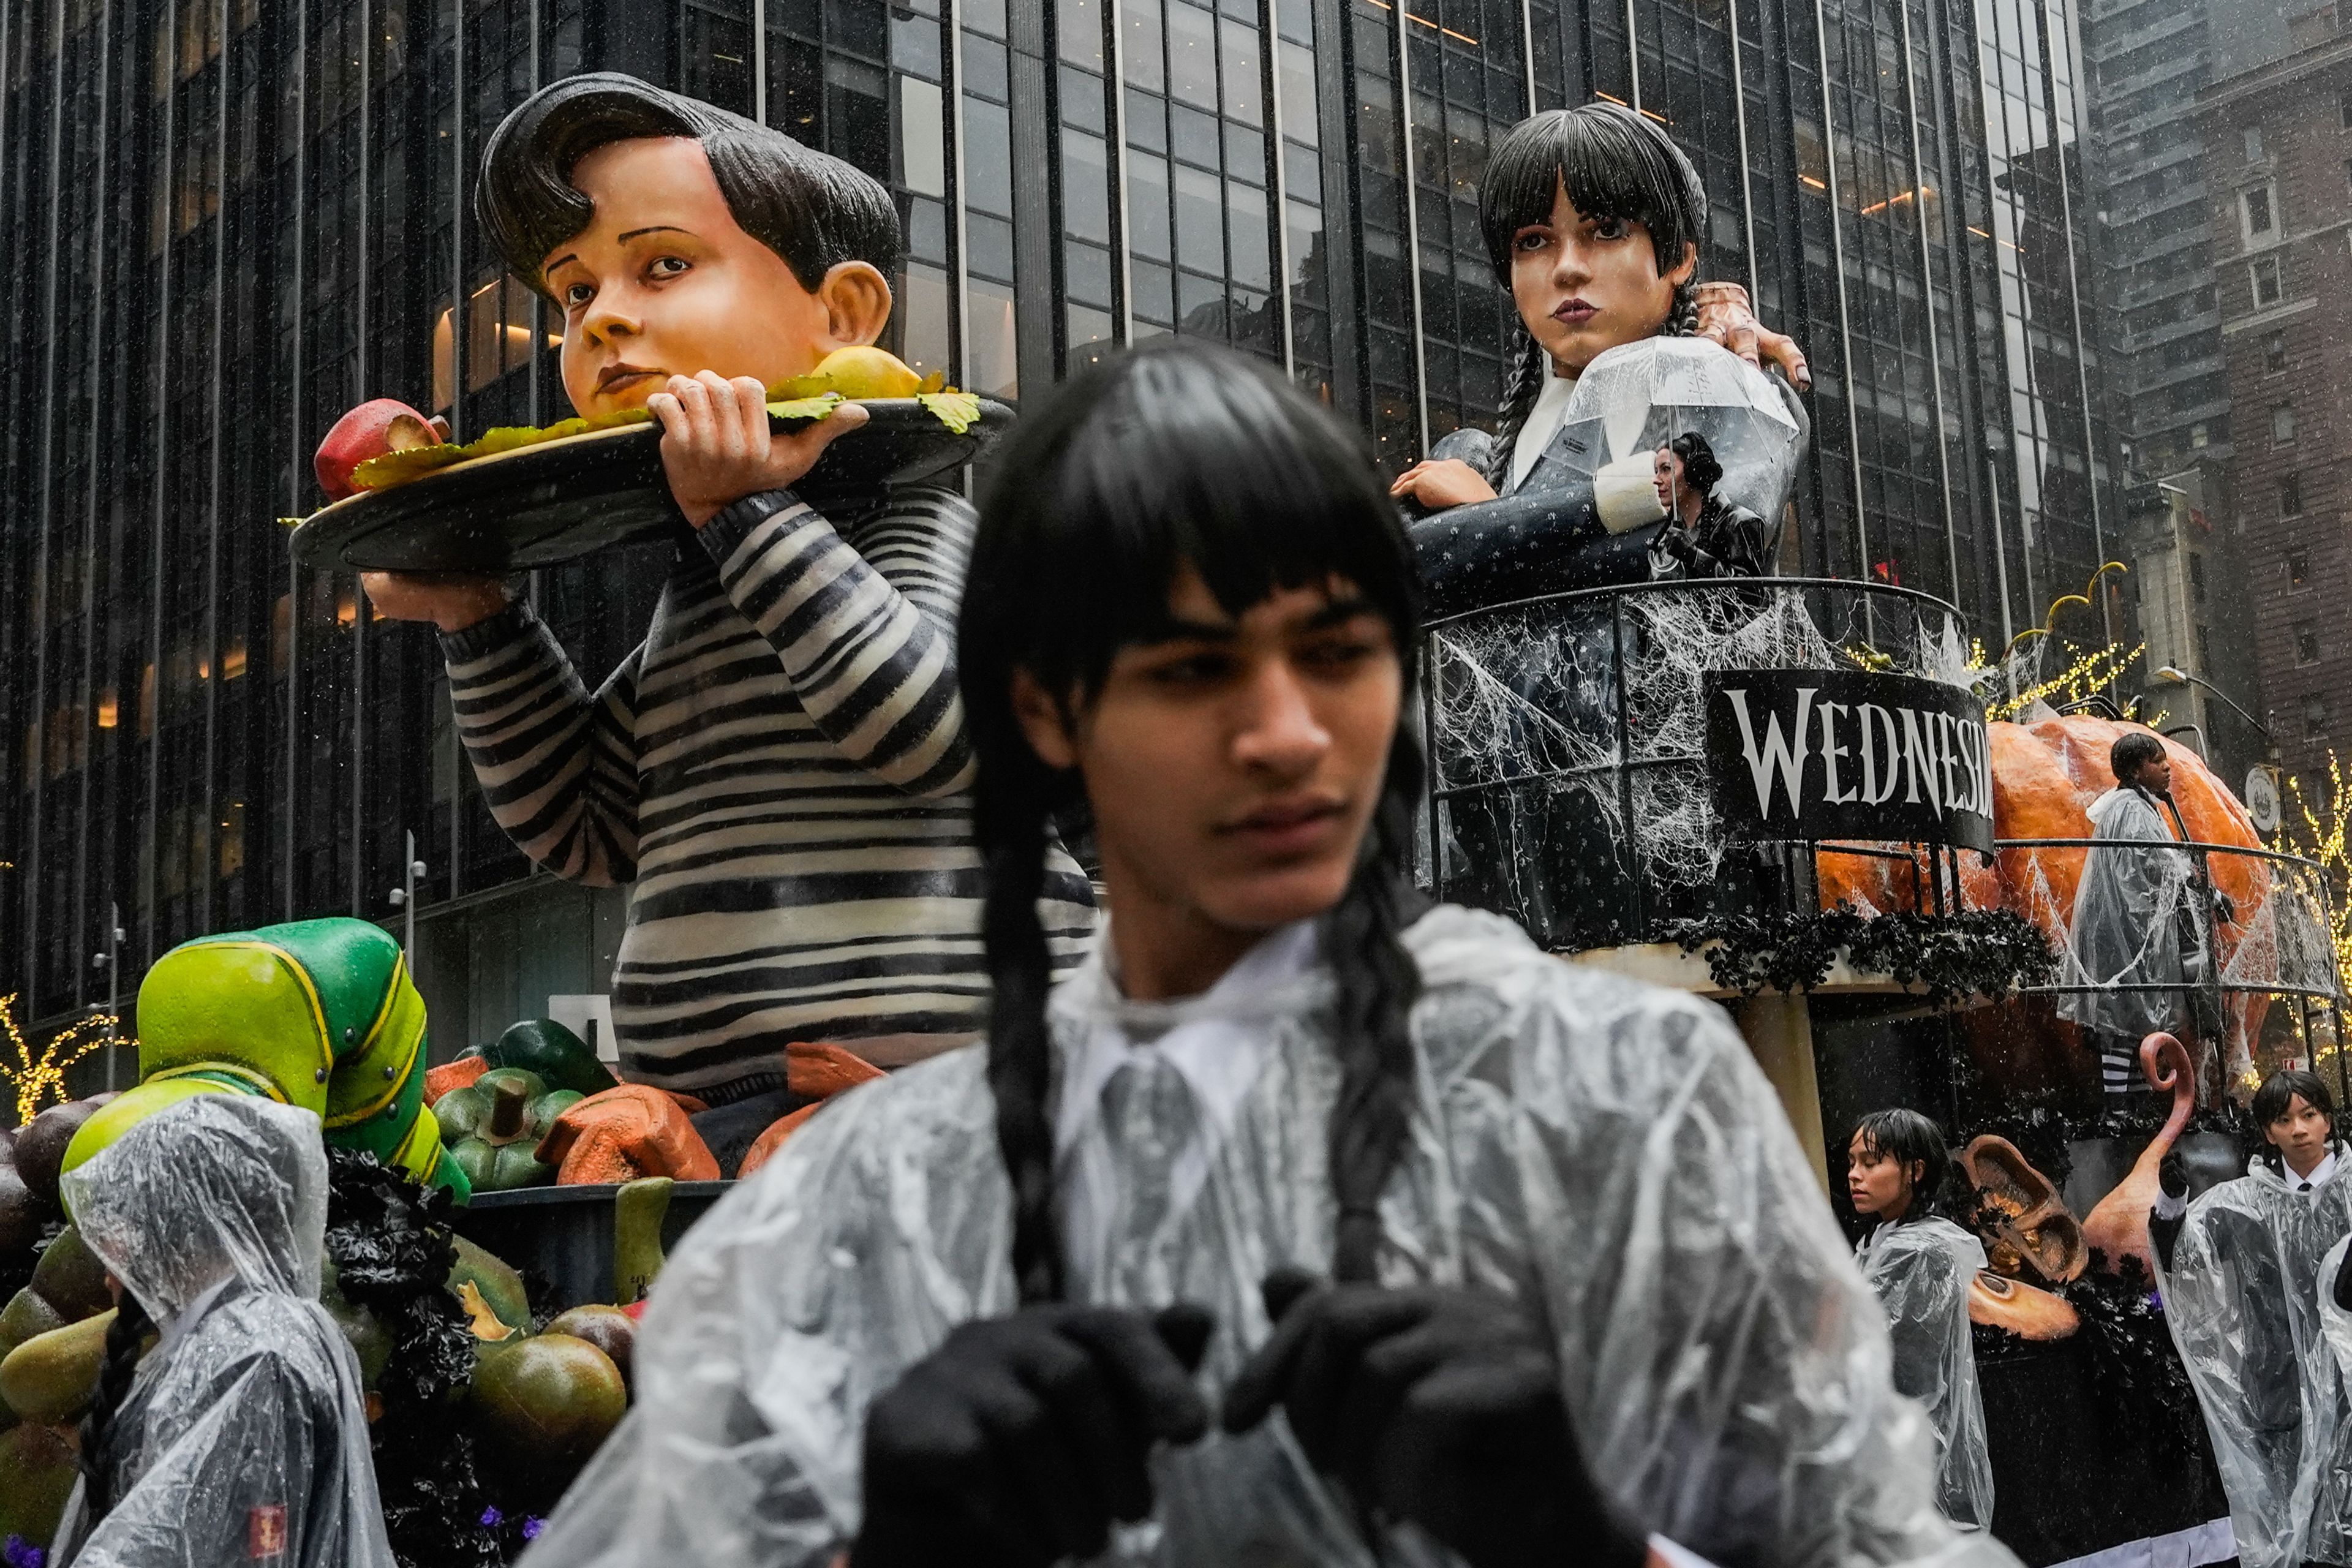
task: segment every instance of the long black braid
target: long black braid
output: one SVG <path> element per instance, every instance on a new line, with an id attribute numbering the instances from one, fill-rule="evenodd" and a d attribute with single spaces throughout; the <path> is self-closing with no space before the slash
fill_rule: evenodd
<path id="1" fill-rule="evenodd" d="M 996 1110 L 998 1146 L 1012 1186 L 1013 1204 L 1013 1262 L 1021 1300 L 1029 1303 L 1059 1300 L 1065 1292 L 1064 1265 L 1054 1206 L 1053 1128 L 1048 1116 L 1051 1058 L 1045 1006 L 1053 980 L 1050 955 L 1037 905 L 1044 890 L 1048 821 L 1046 800 L 1034 775 L 1046 773 L 1042 766 L 1025 769 L 982 769 L 975 784 L 975 829 L 982 850 L 986 889 L 983 913 L 983 946 L 992 985 L 987 1068 Z M 1027 780 L 1006 776 L 1024 772 L 1033 774 Z"/>
<path id="2" fill-rule="evenodd" d="M 113 1507 L 115 1480 L 120 1457 L 114 1450 L 117 1430 L 116 1418 L 131 1387 L 147 1338 L 155 1325 L 133 1292 L 124 1289 L 114 1320 L 109 1328 L 93 1402 L 79 1426 L 79 1467 L 85 1479 L 89 1524 L 94 1526 Z"/>
<path id="3" fill-rule="evenodd" d="M 1022 1301 L 1058 1300 L 1066 1288 L 1054 1189 L 1048 1002 L 1053 963 L 1038 911 L 1052 822 L 1082 797 L 1081 780 L 1046 766 L 1023 735 L 1009 698 L 1015 670 L 1024 672 L 1074 716 L 1118 649 L 1166 620 L 1169 591 L 1180 568 L 1195 569 L 1228 612 L 1238 614 L 1276 588 L 1346 580 L 1389 622 L 1395 646 L 1407 660 L 1418 632 L 1417 589 L 1397 514 L 1356 441 L 1296 390 L 1234 354 L 1176 338 L 1081 371 L 1030 411 L 1002 449 L 986 491 L 960 626 L 960 673 L 976 758 L 975 828 L 987 879 L 983 940 L 992 987 L 987 1069 L 1013 1207 L 1012 1260 Z M 1406 871 L 1423 766 L 1415 737 L 1401 730 L 1349 889 L 1321 921 L 1320 948 L 1336 984 L 1333 1033 L 1341 1077 L 1328 1135 L 1331 1178 L 1339 1210 L 1334 1271 L 1344 1280 L 1374 1279 L 1381 1237 L 1377 1204 L 1407 1140 L 1414 1089 L 1408 1024 L 1421 978 L 1401 939 L 1414 897 Z"/>
<path id="4" fill-rule="evenodd" d="M 1550 368 L 1548 356 L 1528 330 L 1514 318 L 1514 350 L 1497 412 L 1497 422 L 1484 478 L 1498 495 L 1504 491 L 1511 470 L 1516 442 L 1538 396 Z"/>
<path id="5" fill-rule="evenodd" d="M 1415 897 L 1407 874 L 1413 814 L 1423 778 L 1418 743 L 1409 732 L 1399 733 L 1362 856 L 1345 898 L 1321 921 L 1321 952 L 1336 981 L 1334 1035 L 1342 1077 L 1329 1130 L 1329 1164 L 1339 1211 L 1333 1273 L 1340 1282 L 1375 1281 L 1381 1233 L 1377 1205 L 1408 1139 L 1413 1095 L 1413 1055 L 1409 1028 L 1411 1010 L 1421 991 L 1421 974 L 1402 940 Z"/>

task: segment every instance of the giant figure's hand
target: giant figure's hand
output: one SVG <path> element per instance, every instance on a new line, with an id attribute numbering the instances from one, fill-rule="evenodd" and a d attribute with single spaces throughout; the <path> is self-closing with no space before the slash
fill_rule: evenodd
<path id="1" fill-rule="evenodd" d="M 645 405 L 664 428 L 660 452 L 672 492 L 688 522 L 698 530 L 724 507 L 752 495 L 790 487 L 804 478 L 831 442 L 866 422 L 867 412 L 855 402 L 838 405 L 831 415 L 789 435 L 773 435 L 767 414 L 765 390 L 756 378 L 726 379 L 709 370 L 692 377 L 672 375 L 664 390 L 651 395 Z"/>
<path id="2" fill-rule="evenodd" d="M 472 574 L 435 574 L 369 572 L 361 574 L 366 599 L 387 619 L 432 622 L 442 633 L 456 633 L 487 619 L 505 608 L 509 600 L 502 581 L 496 577 Z"/>
<path id="3" fill-rule="evenodd" d="M 1153 1501 L 1147 1462 L 1157 1443 L 1193 1441 L 1206 1430 L 1208 1412 L 1187 1371 L 1206 1346 L 1209 1315 L 1196 1308 L 1172 1307 L 1154 1320 L 1133 1310 L 1043 1305 L 961 1326 L 868 1408 L 863 1438 L 863 1527 L 849 1556 L 849 1568 L 1045 1568 L 1066 1558 L 1085 1560 L 1105 1549 L 1112 1521 L 1143 1519 Z"/>
<path id="4" fill-rule="evenodd" d="M 1811 377 L 1806 358 L 1794 339 L 1764 327 L 1754 314 L 1746 289 L 1735 282 L 1709 282 L 1697 285 L 1695 297 L 1698 313 L 1695 335 L 1714 341 L 1761 370 L 1766 361 L 1780 367 L 1790 384 L 1801 391 L 1811 390 Z"/>
<path id="5" fill-rule="evenodd" d="M 1523 1308 L 1499 1293 L 1464 1288 L 1388 1289 L 1368 1285 L 1319 1286 L 1287 1269 L 1267 1279 L 1265 1289 L 1276 1331 L 1237 1374 L 1226 1395 L 1222 1419 L 1228 1431 L 1247 1431 L 1278 1405 L 1309 1459 L 1346 1485 L 1359 1505 L 1414 1521 L 1476 1568 L 1534 1568 L 1571 1560 L 1598 1568 L 1636 1568 L 1649 1556 L 1645 1537 L 1622 1520 L 1591 1479 L 1571 1430 L 1554 1354 Z"/>
<path id="6" fill-rule="evenodd" d="M 1463 504 L 1496 499 L 1496 492 L 1479 471 L 1459 458 L 1423 460 L 1408 468 L 1392 484 L 1390 493 L 1392 498 L 1414 500 L 1432 511 Z"/>

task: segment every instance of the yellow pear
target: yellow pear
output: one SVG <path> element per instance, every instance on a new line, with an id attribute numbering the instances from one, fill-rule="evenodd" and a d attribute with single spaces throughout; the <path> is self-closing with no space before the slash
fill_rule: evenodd
<path id="1" fill-rule="evenodd" d="M 921 378 L 896 356 L 878 347 L 862 345 L 842 348 L 826 356 L 813 372 L 770 389 L 771 400 L 791 400 L 833 393 L 849 400 L 912 397 L 921 385 Z"/>

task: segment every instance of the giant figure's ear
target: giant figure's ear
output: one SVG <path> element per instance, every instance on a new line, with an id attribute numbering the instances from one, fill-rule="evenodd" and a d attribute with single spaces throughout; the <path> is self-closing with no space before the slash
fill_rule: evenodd
<path id="1" fill-rule="evenodd" d="M 1078 761 L 1072 718 L 1064 706 L 1025 668 L 1016 668 L 1013 675 L 1011 699 L 1014 716 L 1032 749 L 1048 768 L 1065 772 L 1076 766 Z"/>
<path id="2" fill-rule="evenodd" d="M 828 313 L 828 334 L 838 347 L 865 346 L 877 342 L 887 326 L 892 308 L 892 295 L 887 279 L 874 266 L 865 261 L 846 261 L 831 267 L 814 293 Z"/>
<path id="3" fill-rule="evenodd" d="M 1691 282 L 1695 278 L 1698 261 L 1698 248 L 1695 241 L 1686 241 L 1684 257 L 1679 264 L 1669 271 L 1664 271 L 1661 275 L 1677 288 Z"/>

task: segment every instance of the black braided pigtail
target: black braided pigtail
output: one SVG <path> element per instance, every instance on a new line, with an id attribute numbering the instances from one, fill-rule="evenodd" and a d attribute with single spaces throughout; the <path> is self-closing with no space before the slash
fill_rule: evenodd
<path id="1" fill-rule="evenodd" d="M 1499 496 L 1504 490 L 1511 469 L 1516 441 L 1540 393 L 1549 367 L 1545 353 L 1522 323 L 1516 330 L 1516 346 L 1497 411 L 1498 420 L 1484 477 Z"/>
<path id="2" fill-rule="evenodd" d="M 1698 322 L 1698 309 L 1696 300 L 1696 277 L 1695 268 L 1693 276 L 1675 286 L 1667 317 L 1660 331 L 1660 335 L 1673 337 L 1695 335 Z"/>
<path id="3" fill-rule="evenodd" d="M 114 1451 L 117 1414 L 130 1389 L 147 1337 L 154 1325 L 134 1293 L 123 1290 L 115 1320 L 109 1329 L 93 1402 L 79 1426 L 79 1466 L 87 1482 L 88 1523 L 94 1526 L 113 1506 L 113 1481 L 119 1458 Z"/>
<path id="4" fill-rule="evenodd" d="M 1329 1163 L 1339 1210 L 1333 1275 L 1341 1282 L 1375 1282 L 1381 1234 L 1378 1203 L 1407 1142 L 1414 1089 L 1414 1057 L 1409 1031 L 1410 1013 L 1421 989 L 1420 971 L 1401 941 L 1413 899 L 1407 862 L 1423 768 L 1417 740 L 1407 729 L 1395 741 L 1381 795 L 1348 891 L 1322 921 L 1323 955 L 1336 980 L 1335 1041 L 1342 1075 L 1329 1131 Z"/>
<path id="5" fill-rule="evenodd" d="M 992 989 L 986 1074 L 995 1103 L 998 1145 L 1013 1193 L 1013 1260 L 1020 1299 L 1024 1305 L 1059 1300 L 1064 1293 L 1064 1270 L 1054 1203 L 1053 1131 L 1047 1111 L 1052 1064 L 1045 1009 L 1052 981 L 1051 957 L 1037 906 L 1045 886 L 1048 823 L 1045 796 L 1029 777 L 1043 764 L 1024 767 L 982 769 L 975 783 L 975 825 L 986 877 L 982 937 Z"/>

